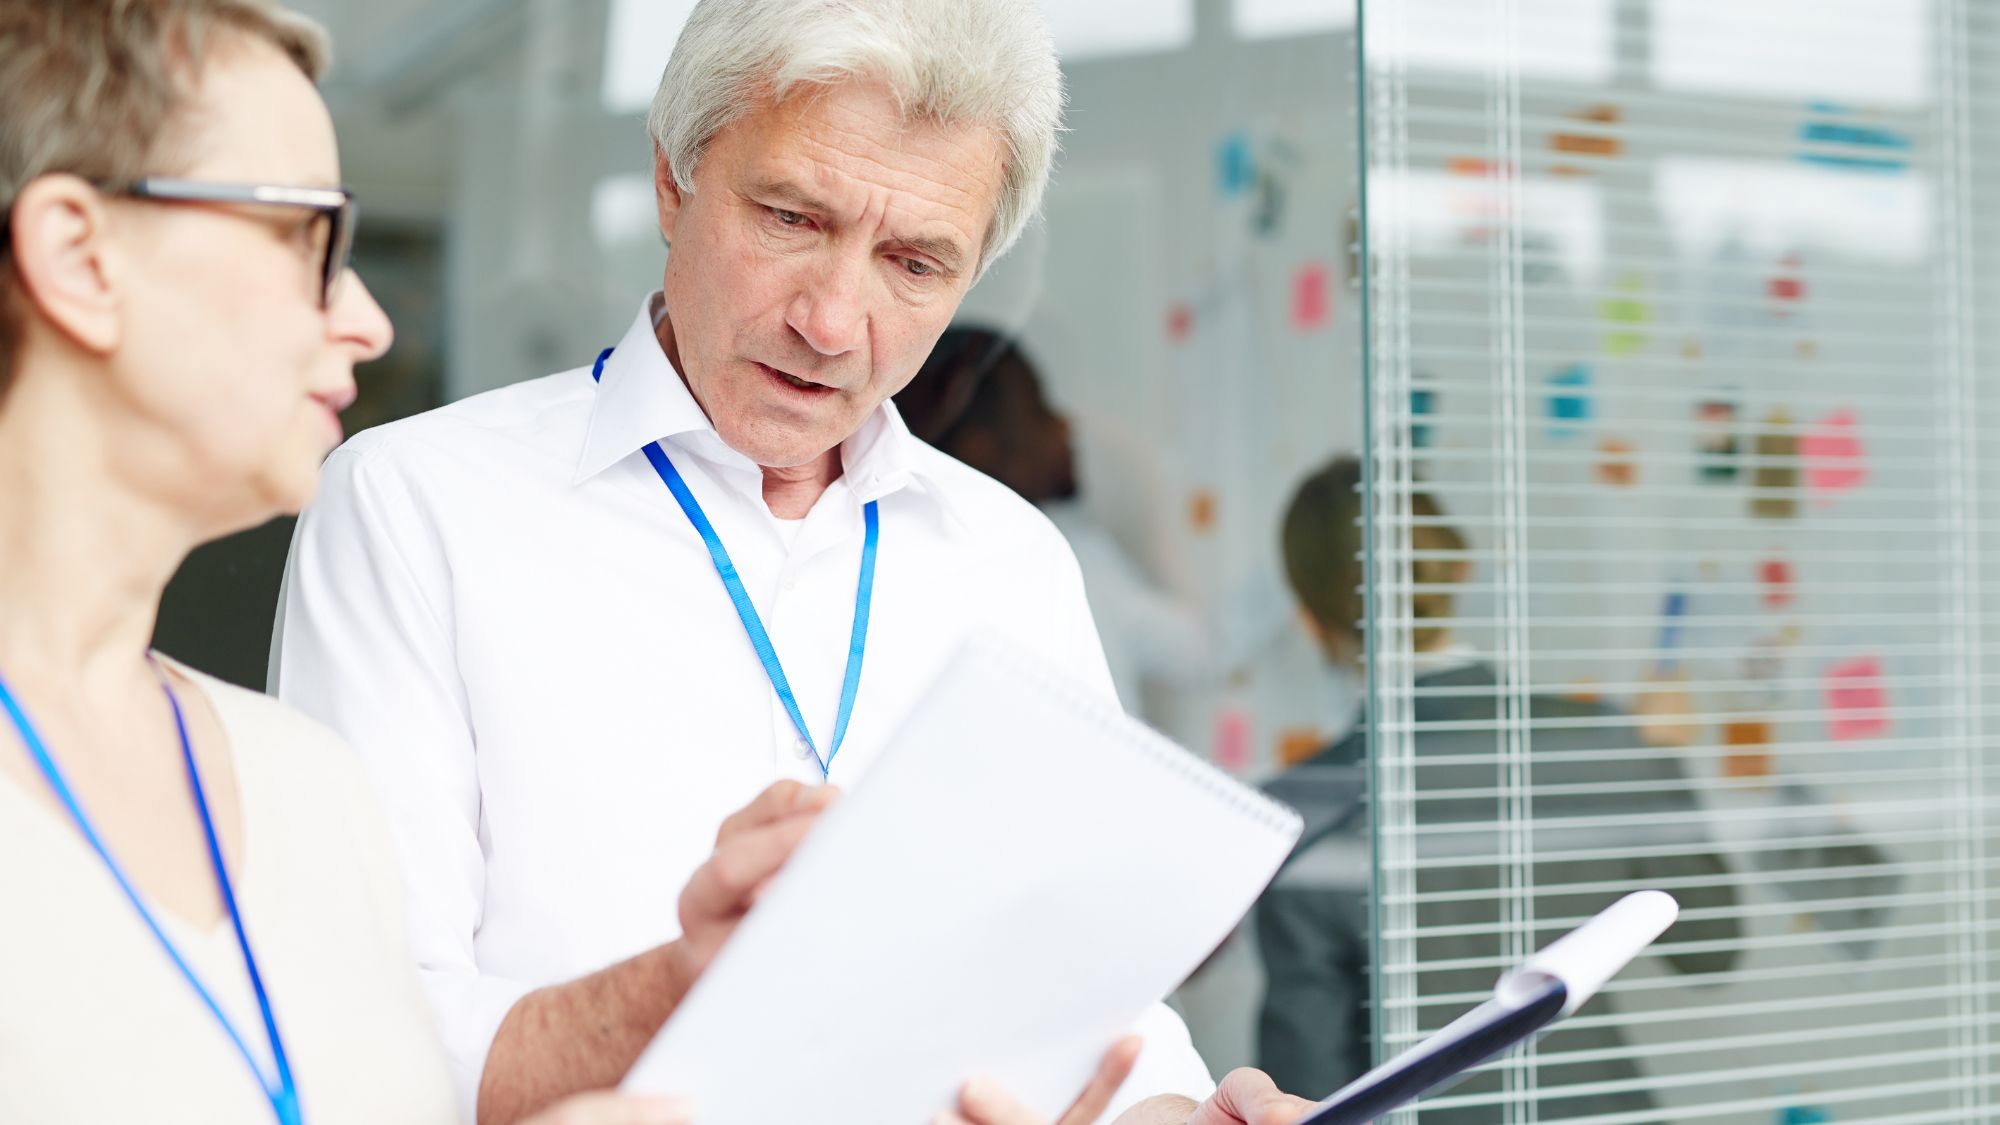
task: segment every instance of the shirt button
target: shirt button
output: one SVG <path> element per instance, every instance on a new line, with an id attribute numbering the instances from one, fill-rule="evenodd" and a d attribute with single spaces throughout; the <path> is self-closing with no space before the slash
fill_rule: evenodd
<path id="1" fill-rule="evenodd" d="M 793 750 L 797 757 L 803 760 L 814 758 L 813 749 L 807 741 L 802 738 L 794 741 Z"/>
<path id="2" fill-rule="evenodd" d="M 789 592 L 795 590 L 798 584 L 798 580 L 796 576 L 786 578 L 782 583 L 782 589 Z"/>

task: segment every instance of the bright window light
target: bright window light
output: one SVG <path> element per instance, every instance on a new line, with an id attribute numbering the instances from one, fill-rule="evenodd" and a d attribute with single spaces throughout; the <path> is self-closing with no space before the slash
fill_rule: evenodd
<path id="1" fill-rule="evenodd" d="M 1830 4 L 1823 0 L 1651 0 L 1653 81 L 1664 89 L 1815 101 L 1851 102 L 1883 107 L 1922 106 L 1930 101 L 1931 0 L 1870 0 L 1865 4 Z"/>
<path id="2" fill-rule="evenodd" d="M 1376 62 L 1399 62 L 1413 67 L 1487 74 L 1499 66 L 1511 66 L 1522 76 L 1602 85 L 1611 82 L 1616 67 L 1615 0 L 1519 0 L 1509 11 L 1489 0 L 1393 0 L 1368 4 L 1366 33 L 1370 57 Z"/>
<path id="3" fill-rule="evenodd" d="M 1835 169 L 1802 162 L 1671 157 L 1657 163 L 1655 190 L 1665 224 L 1679 250 L 1688 257 L 1706 257 L 1734 244 L 1763 259 L 1803 248 L 1829 250 L 1851 260 L 1915 265 L 1928 259 L 1933 210 L 1930 181 L 1922 173 Z"/>
<path id="4" fill-rule="evenodd" d="M 1276 38 L 1305 35 L 1349 28 L 1355 21 L 1356 0 L 1234 0 L 1233 23 L 1238 36 L 1248 39 Z"/>
<path id="5" fill-rule="evenodd" d="M 1193 0 L 1044 0 L 1043 7 L 1060 56 L 1066 63 L 1089 58 L 1177 50 L 1193 43 L 1195 23 Z"/>
<path id="6" fill-rule="evenodd" d="M 1446 172 L 1381 170 L 1371 174 L 1369 204 L 1372 238 L 1386 240 L 1415 256 L 1450 254 L 1469 245 L 1482 246 L 1494 231 L 1507 227 L 1514 204 L 1504 183 L 1484 177 L 1454 175 Z M 1602 191 L 1596 184 L 1572 178 L 1526 177 L 1519 184 L 1517 219 L 1525 245 L 1541 248 L 1537 256 L 1551 259 L 1571 281 L 1588 287 L 1601 276 L 1606 260 Z"/>
<path id="7" fill-rule="evenodd" d="M 696 0 L 612 0 L 608 20 L 601 97 L 605 109 L 616 114 L 642 112 L 649 108 L 669 55 Z"/>
<path id="8" fill-rule="evenodd" d="M 597 245 L 609 249 L 640 241 L 657 240 L 659 233 L 654 186 L 651 176 L 639 174 L 621 174 L 603 178 L 594 186 L 591 204 L 591 226 Z"/>

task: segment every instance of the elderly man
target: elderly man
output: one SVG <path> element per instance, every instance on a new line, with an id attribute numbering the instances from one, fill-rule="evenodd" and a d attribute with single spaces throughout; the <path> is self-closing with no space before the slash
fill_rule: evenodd
<path id="1" fill-rule="evenodd" d="M 616 1083 L 707 961 L 732 918 L 675 896 L 723 834 L 764 831 L 770 850 L 787 850 L 819 803 L 804 787 L 858 777 L 916 701 L 932 670 L 973 630 L 996 630 L 1109 696 L 1110 682 L 1072 555 L 1047 520 L 1001 486 L 913 439 L 886 400 L 913 376 L 972 284 L 1037 211 L 1054 149 L 1062 96 L 1052 47 L 1034 0 L 702 0 L 690 18 L 663 77 L 651 117 L 660 228 L 670 247 L 662 291 L 645 298 L 629 331 L 593 363 L 363 434 L 338 451 L 295 543 L 273 681 L 280 696 L 331 723 L 359 747 L 386 800 L 404 852 L 415 953 L 466 1097 L 481 1122 L 509 1121 L 565 1092 Z M 1131 1109 L 1130 1121 L 1291 1121 L 1304 1106 L 1245 1071 L 1215 1089 L 1177 1018 L 1160 1006 L 1143 1023 L 1138 1061 L 1117 1050 L 1066 1121 Z M 966 1097 L 965 1116 L 997 1125 L 1025 1119 L 1005 1097 Z"/>

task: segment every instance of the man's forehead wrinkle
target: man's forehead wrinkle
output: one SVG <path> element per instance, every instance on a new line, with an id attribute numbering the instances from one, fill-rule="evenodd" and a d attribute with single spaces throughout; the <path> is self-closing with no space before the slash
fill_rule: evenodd
<path id="1" fill-rule="evenodd" d="M 962 180 L 980 132 L 968 132 L 961 140 L 950 131 L 931 126 L 911 126 L 897 134 L 900 144 L 884 145 L 866 123 L 848 125 L 835 118 L 809 129 L 802 120 L 793 122 L 793 129 L 810 147 L 867 162 L 887 170 L 896 177 L 914 179 L 936 188 L 962 206 L 980 206 L 976 191 L 952 180 Z M 892 156 L 909 158 L 905 161 L 892 162 Z M 947 151 L 933 156 L 933 150 L 941 148 Z M 900 167 L 905 162 L 915 163 L 916 167 Z"/>

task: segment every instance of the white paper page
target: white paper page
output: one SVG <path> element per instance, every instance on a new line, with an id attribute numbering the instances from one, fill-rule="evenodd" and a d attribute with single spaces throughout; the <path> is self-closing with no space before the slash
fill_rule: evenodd
<path id="1" fill-rule="evenodd" d="M 1297 815 L 1199 761 L 1105 703 L 1060 682 L 1011 648 L 982 638 L 960 652 L 858 786 L 831 809 L 628 1076 L 625 1088 L 692 1096 L 702 1125 L 919 1123 L 951 1104 L 966 1077 L 990 1076 L 1051 1120 L 1073 1100 L 1108 1047 L 1222 941 L 1276 871 L 1301 829 Z"/>

